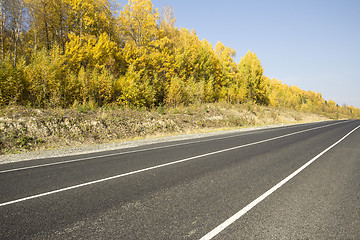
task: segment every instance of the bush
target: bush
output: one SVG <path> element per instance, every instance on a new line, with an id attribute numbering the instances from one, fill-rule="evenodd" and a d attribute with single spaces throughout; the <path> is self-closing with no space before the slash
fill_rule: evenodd
<path id="1" fill-rule="evenodd" d="M 25 88 L 24 84 L 24 78 L 22 68 L 13 67 L 9 60 L 0 61 L 0 106 L 4 106 L 13 103 L 20 103 L 24 101 L 24 96 L 23 92 Z"/>

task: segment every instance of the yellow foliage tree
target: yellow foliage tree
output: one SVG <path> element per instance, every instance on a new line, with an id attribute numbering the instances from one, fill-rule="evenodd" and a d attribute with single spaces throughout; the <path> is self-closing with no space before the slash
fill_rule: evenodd
<path id="1" fill-rule="evenodd" d="M 125 5 L 118 18 L 120 33 L 125 39 L 129 43 L 135 44 L 137 47 L 143 46 L 147 46 L 156 37 L 157 27 L 156 21 L 159 19 L 158 9 L 153 9 L 152 1 L 148 0 L 129 0 L 128 4 Z"/>
<path id="2" fill-rule="evenodd" d="M 260 61 L 257 57 L 255 53 L 248 51 L 246 55 L 241 59 L 238 66 L 241 83 L 242 87 L 246 88 L 246 98 L 256 103 L 263 104 L 267 104 L 268 102 L 265 85 L 264 86 L 263 69 Z"/>
<path id="3" fill-rule="evenodd" d="M 139 73 L 135 71 L 134 67 L 131 65 L 128 70 L 125 76 L 121 76 L 118 81 L 119 81 L 119 86 L 121 94 L 117 99 L 117 102 L 121 105 L 125 106 L 146 107 L 150 107 L 154 105 L 155 99 L 155 91 L 148 78 L 142 77 Z"/>

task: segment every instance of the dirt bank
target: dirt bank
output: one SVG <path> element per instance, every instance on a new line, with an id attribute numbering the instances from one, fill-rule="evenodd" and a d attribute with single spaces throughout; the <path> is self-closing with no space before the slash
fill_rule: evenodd
<path id="1" fill-rule="evenodd" d="M 30 109 L 23 107 L 10 107 L 0 110 L 0 154 L 6 154 L 37 150 L 60 148 L 75 146 L 108 143 L 140 138 L 164 136 L 175 134 L 182 134 L 212 131 L 222 129 L 230 129 L 251 126 L 277 124 L 282 123 L 287 124 L 291 123 L 329 120 L 323 116 L 307 113 L 300 113 L 293 110 L 288 110 L 252 105 L 234 105 L 217 103 L 217 104 L 196 105 L 185 107 L 164 108 L 160 107 L 150 111 L 141 110 L 113 108 L 89 109 Z"/>

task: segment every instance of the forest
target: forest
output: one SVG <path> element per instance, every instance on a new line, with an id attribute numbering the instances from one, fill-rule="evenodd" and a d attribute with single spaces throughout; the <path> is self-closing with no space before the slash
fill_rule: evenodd
<path id="1" fill-rule="evenodd" d="M 92 107 L 113 106 L 137 108 L 150 108 L 158 106 L 171 106 L 218 102 L 239 103 L 251 103 L 327 115 L 336 118 L 343 116 L 350 118 L 360 118 L 360 109 L 345 105 L 340 106 L 331 100 L 326 101 L 321 94 L 287 85 L 278 80 L 263 75 L 263 67 L 255 53 L 248 51 L 237 64 L 234 60 L 236 51 L 218 41 L 215 47 L 205 39 L 200 40 L 195 31 L 175 26 L 175 13 L 172 7 L 166 6 L 160 11 L 154 8 L 150 0 L 131 0 L 121 8 L 110 0 L 0 0 L 1 7 L 0 20 L 1 27 L 0 60 L 0 106 L 20 105 L 32 108 L 67 108 L 86 105 Z"/>

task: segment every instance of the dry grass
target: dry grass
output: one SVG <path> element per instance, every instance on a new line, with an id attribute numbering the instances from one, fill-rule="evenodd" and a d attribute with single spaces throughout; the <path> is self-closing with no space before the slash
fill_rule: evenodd
<path id="1" fill-rule="evenodd" d="M 211 104 L 196 104 L 189 106 L 165 107 L 158 107 L 148 111 L 144 110 L 124 109 L 112 107 L 93 109 L 79 106 L 75 109 L 32 109 L 16 106 L 8 107 L 0 110 L 0 154 L 17 153 L 18 152 L 75 146 L 86 144 L 96 144 L 133 139 L 164 136 L 178 134 L 213 131 L 259 125 L 284 124 L 327 120 L 326 117 L 308 113 L 304 113 L 288 109 L 281 109 L 250 104 L 243 104 L 233 105 L 226 103 L 215 103 Z"/>

